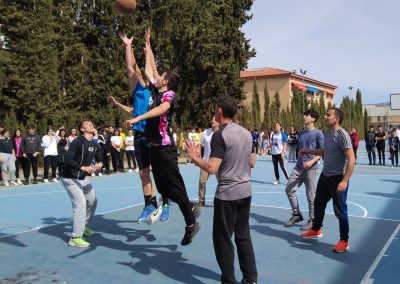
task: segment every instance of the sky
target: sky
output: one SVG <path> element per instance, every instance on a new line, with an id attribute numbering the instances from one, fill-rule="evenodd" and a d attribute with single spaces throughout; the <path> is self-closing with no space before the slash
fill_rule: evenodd
<path id="1" fill-rule="evenodd" d="M 337 86 L 335 102 L 340 103 L 343 96 L 350 94 L 349 86 L 353 86 L 352 97 L 355 98 L 355 91 L 359 88 L 362 93 L 363 103 L 373 103 L 388 102 L 391 94 L 400 92 L 400 0 L 309 0 L 305 1 L 287 0 L 272 1 L 268 0 L 255 0 L 250 13 L 254 17 L 241 28 L 252 47 L 256 49 L 257 55 L 249 61 L 248 68 L 272 67 L 290 71 L 295 70 L 300 74 L 300 69 L 307 70 L 306 76 L 318 80 Z"/>

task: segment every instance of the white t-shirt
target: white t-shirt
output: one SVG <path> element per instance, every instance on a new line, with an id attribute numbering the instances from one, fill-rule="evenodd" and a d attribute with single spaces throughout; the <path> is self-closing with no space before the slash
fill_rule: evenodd
<path id="1" fill-rule="evenodd" d="M 115 145 L 118 146 L 122 144 L 122 137 L 120 136 L 112 136 L 111 138 L 111 142 L 114 142 Z"/>
<path id="2" fill-rule="evenodd" d="M 133 147 L 134 140 L 134 136 L 128 137 L 130 136 L 126 136 L 125 141 L 125 146 L 126 144 L 125 150 L 128 151 L 134 151 L 135 149 L 134 145 Z M 128 146 L 128 142 L 129 144 L 132 143 L 132 145 Z"/>
<path id="3" fill-rule="evenodd" d="M 204 145 L 204 154 L 202 159 L 207 160 L 209 159 L 211 152 L 211 147 L 210 145 L 212 136 L 214 132 L 213 132 L 212 128 L 210 128 L 203 131 L 200 142 L 203 147 Z"/>
<path id="4" fill-rule="evenodd" d="M 196 144 L 197 146 L 199 139 L 199 138 L 197 133 L 192 133 L 191 131 L 188 135 L 188 139 L 194 141 Z"/>
<path id="5" fill-rule="evenodd" d="M 54 136 L 50 137 L 49 135 L 46 135 L 42 137 L 42 141 L 41 145 L 44 149 L 44 156 L 58 156 L 57 143 L 58 142 L 56 137 L 58 137 L 59 136 Z"/>
<path id="6" fill-rule="evenodd" d="M 270 143 L 272 144 L 271 150 L 271 154 L 275 155 L 277 154 L 281 154 L 283 150 L 283 143 L 288 141 L 287 134 L 286 136 L 285 132 L 281 132 L 278 134 L 272 131 L 270 139 Z"/>

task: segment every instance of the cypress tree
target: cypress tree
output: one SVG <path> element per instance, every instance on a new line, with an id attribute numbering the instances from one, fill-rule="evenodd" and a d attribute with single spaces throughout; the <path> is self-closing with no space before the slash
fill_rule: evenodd
<path id="1" fill-rule="evenodd" d="M 259 95 L 257 87 L 256 80 L 254 79 L 253 89 L 252 100 L 252 110 L 253 122 L 252 124 L 255 129 L 259 129 L 261 125 L 260 120 L 260 106 Z"/>
<path id="2" fill-rule="evenodd" d="M 276 122 L 281 122 L 281 104 L 279 92 L 275 92 L 271 106 L 271 116 L 272 124 L 274 124 Z"/>
<path id="3" fill-rule="evenodd" d="M 271 128 L 271 114 L 270 110 L 271 110 L 269 93 L 267 87 L 267 86 L 265 83 L 264 90 L 264 114 L 263 125 L 263 129 L 267 129 Z"/>

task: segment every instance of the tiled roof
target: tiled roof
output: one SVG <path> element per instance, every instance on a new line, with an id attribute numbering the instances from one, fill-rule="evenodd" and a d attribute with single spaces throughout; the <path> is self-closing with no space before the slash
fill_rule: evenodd
<path id="1" fill-rule="evenodd" d="M 253 69 L 242 71 L 241 70 L 240 77 L 242 78 L 263 77 L 272 76 L 276 76 L 289 75 L 292 73 L 291 72 L 279 69 L 273 68 L 262 68 L 258 69 Z"/>

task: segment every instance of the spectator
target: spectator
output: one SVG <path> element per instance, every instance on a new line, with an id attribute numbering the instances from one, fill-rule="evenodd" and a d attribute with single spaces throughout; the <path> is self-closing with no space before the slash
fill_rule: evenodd
<path id="1" fill-rule="evenodd" d="M 357 159 L 357 150 L 359 146 L 359 133 L 358 133 L 356 128 L 353 127 L 351 130 L 350 136 L 353 149 L 355 156 L 356 161 Z"/>
<path id="2" fill-rule="evenodd" d="M 385 166 L 385 144 L 386 138 L 387 140 L 386 134 L 381 125 L 378 125 L 378 132 L 377 132 L 375 137 L 376 141 L 376 146 L 378 154 L 379 160 L 379 164 Z"/>
<path id="3" fill-rule="evenodd" d="M 33 178 L 34 176 L 33 184 L 37 184 L 38 166 L 38 156 L 41 150 L 41 137 L 35 133 L 35 128 L 32 126 L 28 126 L 28 133 L 23 136 L 22 145 L 22 150 L 26 165 L 28 165 L 24 169 L 24 177 L 25 179 L 24 184 L 27 185 L 29 184 L 30 170 L 32 165 Z"/>
<path id="4" fill-rule="evenodd" d="M 68 148 L 72 141 L 78 137 L 78 133 L 76 129 L 77 128 L 72 128 L 69 136 L 68 137 L 67 142 L 68 140 Z"/>
<path id="5" fill-rule="evenodd" d="M 288 139 L 288 151 L 289 153 L 288 158 L 288 162 L 296 162 L 296 151 L 299 140 L 299 133 L 296 131 L 295 131 L 294 127 L 291 127 L 291 131 L 289 132 Z"/>
<path id="6" fill-rule="evenodd" d="M 111 146 L 112 146 L 111 150 L 111 154 L 112 162 L 114 173 L 116 173 L 119 171 L 123 172 L 122 163 L 122 155 L 121 151 L 122 145 L 122 138 L 119 133 L 118 129 L 115 129 L 112 137 L 111 138 Z"/>
<path id="7" fill-rule="evenodd" d="M 59 176 L 61 177 L 63 173 L 63 170 L 65 158 L 65 154 L 68 148 L 67 145 L 68 143 L 66 135 L 66 130 L 62 128 L 58 131 L 59 140 L 57 145 L 58 159 L 58 168 Z"/>
<path id="8" fill-rule="evenodd" d="M 275 131 L 271 133 L 270 142 L 273 163 L 276 180 L 271 184 L 275 185 L 280 184 L 280 178 L 278 168 L 278 162 L 287 180 L 289 177 L 285 165 L 284 157 L 287 147 L 287 141 L 288 141 L 286 133 L 282 129 L 281 125 L 278 121 L 275 125 Z"/>
<path id="9" fill-rule="evenodd" d="M 252 132 L 252 139 L 253 147 L 255 150 L 256 155 L 258 156 L 258 149 L 259 151 L 258 143 L 259 135 L 256 128 Z"/>
<path id="10" fill-rule="evenodd" d="M 51 167 L 52 173 L 51 178 L 53 182 L 57 182 L 56 173 L 57 169 L 58 157 L 57 145 L 60 139 L 59 136 L 56 136 L 55 133 L 51 127 L 48 127 L 47 131 L 47 135 L 43 136 L 42 139 L 41 145 L 44 149 L 44 182 L 47 183 L 49 182 L 49 169 L 51 165 Z"/>
<path id="11" fill-rule="evenodd" d="M 266 155 L 270 152 L 268 150 L 269 138 L 269 133 L 267 129 L 266 128 L 263 132 L 263 141 L 262 150 L 262 154 Z"/>
<path id="12" fill-rule="evenodd" d="M 395 164 L 397 168 L 398 166 L 398 159 L 399 141 L 399 137 L 397 137 L 396 131 L 394 128 L 391 132 L 391 136 L 389 138 L 389 149 L 391 158 L 392 166 L 392 168 Z"/>
<path id="13" fill-rule="evenodd" d="M 22 168 L 26 167 L 26 166 L 21 147 L 22 143 L 22 133 L 20 129 L 19 128 L 14 131 L 14 133 L 12 139 L 13 144 L 16 157 L 15 164 L 16 171 L 15 169 L 16 181 L 18 185 L 22 184 L 22 183 L 19 177 L 19 172 L 20 164 Z"/>
<path id="14" fill-rule="evenodd" d="M 1 166 L 2 176 L 4 180 L 3 183 L 5 186 L 9 186 L 11 182 L 12 185 L 17 185 L 15 174 L 15 153 L 12 141 L 10 139 L 10 135 L 8 130 L 3 130 L 3 139 L 0 140 L 0 154 Z M 9 172 L 9 179 L 7 176 L 7 169 Z"/>
<path id="15" fill-rule="evenodd" d="M 121 160 L 121 164 L 120 166 L 123 171 L 124 169 L 124 165 L 125 149 L 125 141 L 126 135 L 123 131 L 123 128 L 122 127 L 118 127 L 118 130 L 120 135 L 122 139 L 121 154 L 122 158 Z"/>
<path id="16" fill-rule="evenodd" d="M 131 166 L 133 162 L 134 169 L 133 169 L 135 172 L 139 172 L 139 170 L 137 167 L 135 153 L 134 140 L 133 131 L 134 130 L 130 129 L 128 131 L 128 136 L 126 136 L 125 140 L 126 150 L 126 154 L 128 165 L 128 172 L 132 173 L 132 170 Z"/>
<path id="17" fill-rule="evenodd" d="M 365 135 L 365 139 L 367 154 L 368 152 L 369 165 L 375 165 L 376 163 L 376 153 L 375 149 L 376 141 L 376 134 L 372 125 L 370 125 L 370 129 L 369 130 Z"/>
<path id="18" fill-rule="evenodd" d="M 101 146 L 101 150 L 103 157 L 103 164 L 104 172 L 107 174 L 111 173 L 110 172 L 110 163 L 109 161 L 111 153 L 111 136 L 108 131 L 107 129 L 104 129 L 102 133 L 102 135 L 104 138 L 103 142 L 99 143 L 100 148 Z"/>

